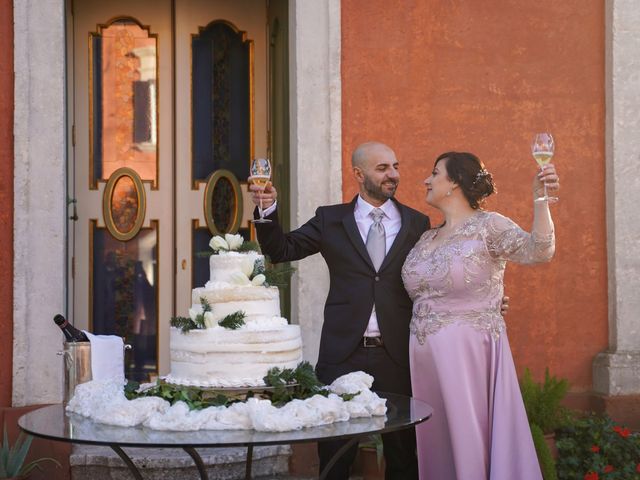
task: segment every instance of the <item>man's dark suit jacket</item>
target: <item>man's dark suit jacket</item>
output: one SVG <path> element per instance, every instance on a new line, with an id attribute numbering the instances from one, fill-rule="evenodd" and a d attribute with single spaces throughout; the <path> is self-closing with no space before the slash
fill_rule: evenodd
<path id="1" fill-rule="evenodd" d="M 401 214 L 401 227 L 378 272 L 375 271 L 357 226 L 354 215 L 357 197 L 350 203 L 320 207 L 313 218 L 296 230 L 285 234 L 279 224 L 276 211 L 268 217 L 273 223 L 255 223 L 262 251 L 275 263 L 298 260 L 310 255 L 320 252 L 328 265 L 330 276 L 330 287 L 324 310 L 324 322 L 321 336 L 318 363 L 339 364 L 348 358 L 361 343 L 375 302 L 378 323 L 387 353 L 400 365 L 408 369 L 409 324 L 412 312 L 412 303 L 404 288 L 401 276 L 401 269 L 407 255 L 424 231 L 429 228 L 429 220 L 427 216 L 394 200 Z"/>

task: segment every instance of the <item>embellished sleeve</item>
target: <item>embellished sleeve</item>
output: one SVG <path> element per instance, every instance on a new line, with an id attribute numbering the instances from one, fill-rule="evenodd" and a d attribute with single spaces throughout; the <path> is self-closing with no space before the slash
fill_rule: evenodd
<path id="1" fill-rule="evenodd" d="M 529 233 L 525 231 L 510 219 L 497 213 L 491 213 L 486 223 L 484 231 L 485 241 L 490 255 L 496 258 L 527 264 L 550 261 L 553 256 L 555 249 L 555 236 L 553 232 L 547 235 L 542 235 L 535 232 Z"/>

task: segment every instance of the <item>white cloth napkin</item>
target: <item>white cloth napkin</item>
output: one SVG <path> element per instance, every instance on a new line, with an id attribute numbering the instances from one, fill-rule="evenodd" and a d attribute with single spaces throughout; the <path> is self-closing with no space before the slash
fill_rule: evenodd
<path id="1" fill-rule="evenodd" d="M 117 378 L 124 381 L 124 343 L 121 337 L 114 335 L 95 335 L 84 330 L 91 344 L 91 358 L 92 380 L 102 380 L 110 378 Z"/>

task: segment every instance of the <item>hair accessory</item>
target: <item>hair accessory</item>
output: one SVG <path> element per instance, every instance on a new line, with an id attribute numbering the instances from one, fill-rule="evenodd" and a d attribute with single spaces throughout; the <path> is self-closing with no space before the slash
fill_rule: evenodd
<path id="1" fill-rule="evenodd" d="M 488 171 L 487 170 L 483 168 L 484 169 L 480 169 L 477 173 L 474 182 L 473 180 L 473 185 L 476 185 L 480 180 L 485 178 L 490 175 Z"/>

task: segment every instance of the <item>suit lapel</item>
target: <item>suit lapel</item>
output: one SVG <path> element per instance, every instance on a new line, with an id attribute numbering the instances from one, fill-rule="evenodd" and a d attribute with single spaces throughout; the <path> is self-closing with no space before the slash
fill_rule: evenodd
<path id="1" fill-rule="evenodd" d="M 409 210 L 394 198 L 393 200 L 401 215 L 401 227 L 394 241 L 381 266 L 379 271 L 382 271 L 393 259 L 400 252 L 409 232 L 410 221 Z"/>
<path id="2" fill-rule="evenodd" d="M 357 195 L 350 204 L 347 214 L 343 217 L 342 222 L 348 236 L 356 251 L 358 252 L 365 262 L 373 268 L 373 264 L 372 263 L 365 245 L 363 242 L 355 220 L 354 212 L 357 199 Z"/>

